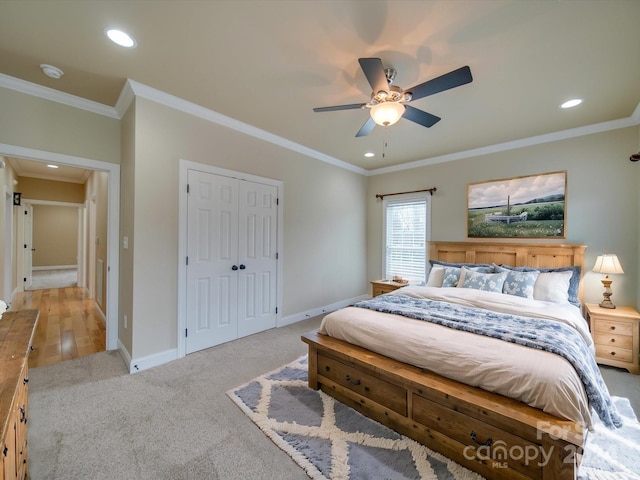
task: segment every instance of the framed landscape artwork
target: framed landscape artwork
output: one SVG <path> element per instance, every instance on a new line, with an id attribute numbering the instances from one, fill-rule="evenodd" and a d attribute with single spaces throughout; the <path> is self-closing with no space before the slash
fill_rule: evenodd
<path id="1" fill-rule="evenodd" d="M 528 176 L 471 183 L 467 187 L 467 237 L 472 238 L 536 238 L 547 237 L 566 238 L 565 227 L 565 199 L 567 180 L 567 171 L 560 171 Z"/>

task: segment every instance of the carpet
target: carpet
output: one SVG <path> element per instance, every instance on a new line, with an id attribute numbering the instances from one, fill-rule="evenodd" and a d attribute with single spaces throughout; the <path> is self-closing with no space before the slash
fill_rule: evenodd
<path id="1" fill-rule="evenodd" d="M 393 431 L 335 400 L 322 392 L 309 389 L 307 385 L 307 357 L 303 357 L 227 392 L 233 402 L 277 445 L 291 457 L 311 478 L 320 480 L 373 479 L 394 479 L 480 480 L 481 476 L 416 442 Z M 640 426 L 627 398 L 614 397 L 614 402 L 623 416 L 624 426 L 612 432 L 596 420 L 595 431 L 590 433 L 579 473 L 578 480 L 640 480 Z"/>

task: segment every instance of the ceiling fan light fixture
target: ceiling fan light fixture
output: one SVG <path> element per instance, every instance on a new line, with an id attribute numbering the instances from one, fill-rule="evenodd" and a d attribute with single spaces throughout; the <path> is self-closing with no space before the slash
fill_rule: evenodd
<path id="1" fill-rule="evenodd" d="M 370 114 L 375 123 L 381 126 L 389 126 L 397 123 L 405 112 L 405 107 L 403 104 L 395 102 L 383 102 L 375 105 L 371 107 Z"/>

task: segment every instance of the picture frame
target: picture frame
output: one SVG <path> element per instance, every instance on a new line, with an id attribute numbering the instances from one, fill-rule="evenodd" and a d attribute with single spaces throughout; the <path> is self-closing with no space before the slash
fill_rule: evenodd
<path id="1" fill-rule="evenodd" d="M 469 183 L 467 187 L 467 238 L 566 238 L 566 203 L 567 171 L 557 171 L 548 173 Z"/>

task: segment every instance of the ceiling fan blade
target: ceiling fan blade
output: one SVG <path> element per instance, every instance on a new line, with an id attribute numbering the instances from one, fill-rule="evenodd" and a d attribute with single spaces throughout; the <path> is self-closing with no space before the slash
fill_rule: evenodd
<path id="1" fill-rule="evenodd" d="M 376 125 L 375 120 L 374 122 L 373 118 L 369 117 L 368 119 L 357 133 L 356 136 L 357 137 L 367 136 L 373 129 Z"/>
<path id="2" fill-rule="evenodd" d="M 406 108 L 402 118 L 404 118 L 426 127 L 428 128 L 432 126 L 436 123 L 441 120 L 441 118 L 431 114 L 415 108 L 409 105 L 405 105 Z"/>
<path id="3" fill-rule="evenodd" d="M 337 111 L 341 110 L 360 109 L 365 107 L 366 103 L 360 103 L 358 104 L 351 104 L 334 106 L 324 107 L 319 107 L 313 108 L 313 112 L 318 112 Z"/>
<path id="4" fill-rule="evenodd" d="M 381 91 L 389 91 L 389 87 L 382 62 L 380 58 L 360 58 L 358 61 L 374 93 Z"/>
<path id="5" fill-rule="evenodd" d="M 405 89 L 405 92 L 411 92 L 412 96 L 412 100 L 414 100 L 428 96 L 469 83 L 473 80 L 470 69 L 467 65 L 458 69 L 431 80 L 415 86 L 409 89 Z"/>

